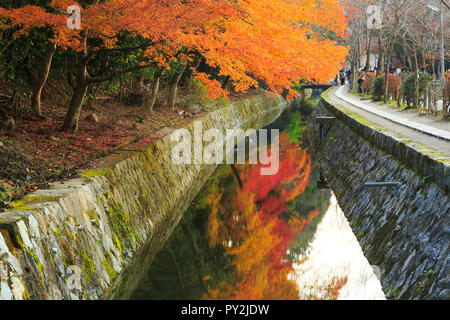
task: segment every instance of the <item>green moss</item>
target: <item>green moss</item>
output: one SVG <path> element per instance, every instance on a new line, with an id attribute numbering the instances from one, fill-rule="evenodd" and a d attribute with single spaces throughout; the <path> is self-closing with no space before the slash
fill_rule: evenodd
<path id="1" fill-rule="evenodd" d="M 89 257 L 87 253 L 86 249 L 83 248 L 80 252 L 80 254 L 82 261 L 81 269 L 82 269 L 85 276 L 86 277 L 88 278 L 91 283 L 92 281 L 92 276 L 96 274 L 95 265 L 92 258 Z"/>
<path id="2" fill-rule="evenodd" d="M 392 295 L 393 295 L 397 298 L 399 298 L 400 292 L 400 287 L 397 288 L 392 291 Z"/>
<path id="3" fill-rule="evenodd" d="M 63 226 L 65 233 L 69 240 L 71 240 L 73 242 L 74 240 L 72 235 L 65 224 Z"/>
<path id="4" fill-rule="evenodd" d="M 422 281 L 418 282 L 418 286 L 416 287 L 416 291 L 419 292 L 425 292 L 436 279 L 436 276 L 433 269 L 429 269 L 428 271 L 424 271 L 422 275 L 424 278 Z"/>
<path id="5" fill-rule="evenodd" d="M 114 234 L 114 238 L 116 245 L 118 248 L 121 254 L 123 251 L 123 250 L 120 242 L 116 234 Z"/>
<path id="6" fill-rule="evenodd" d="M 30 254 L 37 266 L 39 274 L 38 276 L 40 280 L 42 287 L 45 288 L 44 278 L 43 269 L 44 267 L 36 255 L 32 251 L 25 248 L 21 239 L 18 235 L 17 237 L 17 240 L 20 246 Z"/>
<path id="7" fill-rule="evenodd" d="M 29 300 L 31 299 L 30 296 L 28 289 L 25 285 L 24 287 L 25 289 L 23 295 L 22 299 L 23 298 L 25 300 Z"/>
<path id="8" fill-rule="evenodd" d="M 22 248 L 24 247 L 23 242 L 20 236 L 18 235 L 20 234 L 16 234 L 16 240 L 20 247 Z"/>
<path id="9" fill-rule="evenodd" d="M 112 169 L 110 168 L 104 168 L 106 169 L 90 170 L 86 171 L 80 174 L 84 177 L 87 178 L 91 178 L 95 176 L 104 175 L 102 176 L 107 176 L 112 173 Z"/>
<path id="10" fill-rule="evenodd" d="M 361 224 L 364 219 L 364 216 L 362 215 L 356 220 L 355 225 L 355 227 L 357 227 Z"/>
<path id="11" fill-rule="evenodd" d="M 41 280 L 43 286 L 45 287 L 44 283 L 43 282 L 43 266 L 42 264 L 36 255 L 30 250 L 26 248 L 25 247 L 21 238 L 18 233 L 17 235 L 16 233 L 16 240 L 20 247 L 27 251 L 31 256 L 35 262 L 38 268 L 39 273 L 39 277 Z"/>
<path id="12" fill-rule="evenodd" d="M 341 113 L 342 112 L 363 124 L 364 124 L 373 128 L 379 131 L 387 132 L 388 131 L 384 128 L 380 126 L 379 126 L 372 122 L 368 120 L 349 110 L 345 109 L 340 109 Z"/>
<path id="13" fill-rule="evenodd" d="M 93 220 L 97 221 L 97 214 L 95 210 L 91 210 L 86 213 L 91 221 Z"/>
<path id="14" fill-rule="evenodd" d="M 321 98 L 326 99 L 324 100 L 329 100 L 328 94 L 333 88 L 334 87 L 330 87 L 321 94 Z"/>
<path id="15" fill-rule="evenodd" d="M 111 205 L 110 206 L 112 210 L 109 214 L 110 220 L 114 230 L 116 234 L 119 234 L 122 238 L 127 239 L 133 242 L 141 241 L 141 239 L 134 230 L 134 229 L 131 225 L 131 220 L 128 214 L 123 208 L 121 204 L 113 200 L 110 201 Z M 110 198 L 113 199 L 113 197 Z"/>
<path id="16" fill-rule="evenodd" d="M 339 194 L 339 198 L 342 198 L 347 192 L 350 188 L 351 186 L 347 184 L 339 190 L 337 191 Z"/>
<path id="17" fill-rule="evenodd" d="M 103 262 L 102 265 L 104 266 L 107 273 L 110 279 L 112 280 L 116 277 L 116 273 L 112 266 L 111 265 L 108 261 L 106 257 L 105 257 Z"/>
<path id="18" fill-rule="evenodd" d="M 60 198 L 53 196 L 34 196 L 30 195 L 25 197 L 21 200 L 15 202 L 11 202 L 10 205 L 14 208 L 7 211 L 19 211 L 32 210 L 36 210 L 36 208 L 34 207 L 29 206 L 31 205 L 46 202 L 56 201 Z"/>
<path id="19" fill-rule="evenodd" d="M 12 242 L 8 231 L 3 229 L 0 229 L 0 235 L 2 235 L 7 246 L 9 251 L 12 253 L 14 253 L 14 246 Z"/>

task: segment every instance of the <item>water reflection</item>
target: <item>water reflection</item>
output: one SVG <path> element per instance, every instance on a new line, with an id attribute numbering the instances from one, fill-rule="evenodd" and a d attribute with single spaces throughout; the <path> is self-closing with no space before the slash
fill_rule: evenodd
<path id="1" fill-rule="evenodd" d="M 372 267 L 364 256 L 358 241 L 353 233 L 349 224 L 333 195 L 330 201 L 330 205 L 317 229 L 314 239 L 305 253 L 298 258 L 301 263 L 294 263 L 295 272 L 291 276 L 297 283 L 301 299 L 307 299 L 312 296 L 323 298 L 328 295 L 322 288 L 327 288 L 334 279 L 345 279 L 345 284 L 339 292 L 338 299 L 385 299 L 381 285 Z"/>
<path id="2" fill-rule="evenodd" d="M 133 295 L 133 299 L 320 299 L 380 297 L 379 292 L 367 295 L 357 293 L 361 286 L 357 283 L 373 283 L 368 272 L 364 279 L 358 278 L 363 273 L 355 269 L 363 267 L 353 262 L 365 259 L 342 213 L 338 214 L 329 190 L 317 190 L 317 183 L 320 179 L 319 165 L 305 143 L 306 126 L 296 110 L 289 110 L 269 128 L 280 128 L 280 157 L 278 174 L 271 176 L 261 176 L 261 165 L 223 165 L 219 167 L 193 202 L 164 248 L 154 261 L 148 275 Z"/>

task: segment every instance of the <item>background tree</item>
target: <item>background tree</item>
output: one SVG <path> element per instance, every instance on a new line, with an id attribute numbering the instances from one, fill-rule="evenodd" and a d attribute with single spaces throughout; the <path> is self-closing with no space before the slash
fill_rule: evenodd
<path id="1" fill-rule="evenodd" d="M 342 38 L 349 48 L 349 55 L 348 59 L 350 60 L 351 68 L 351 82 L 353 90 L 357 90 L 358 86 L 357 80 L 359 71 L 361 68 L 361 60 L 364 54 L 366 54 L 366 68 L 370 60 L 370 52 L 369 48 L 372 36 L 372 32 L 367 27 L 367 19 L 366 10 L 369 3 L 362 1 L 347 0 L 344 3 L 346 10 L 346 18 L 348 22 L 348 32 L 345 37 Z"/>
<path id="2" fill-rule="evenodd" d="M 418 1 L 411 5 L 411 13 L 402 32 L 402 43 L 412 56 L 415 76 L 414 79 L 414 97 L 413 106 L 418 108 L 420 97 L 420 87 L 419 82 L 420 74 L 419 76 L 420 69 L 430 71 L 433 75 L 433 79 L 436 80 L 435 71 L 435 65 L 428 69 L 427 62 L 427 58 L 431 57 L 432 64 L 434 61 L 435 52 L 438 52 L 439 44 L 436 36 L 438 31 L 439 26 L 437 18 L 427 6 L 428 2 L 424 1 Z M 424 101 L 424 106 L 429 103 L 432 110 L 431 104 L 435 104 L 435 101 Z M 426 86 L 427 91 L 431 89 L 428 83 Z"/>
<path id="3" fill-rule="evenodd" d="M 12 53 L 14 49 L 10 50 L 5 50 L 10 46 L 24 45 L 28 44 L 26 51 L 21 53 L 21 57 L 26 58 L 20 61 L 10 61 L 9 67 L 17 80 L 18 77 L 25 79 L 32 92 L 31 105 L 32 109 L 37 115 L 41 116 L 41 96 L 42 90 L 47 80 L 51 65 L 52 60 L 58 44 L 57 39 L 67 35 L 68 31 L 66 26 L 64 17 L 54 13 L 47 12 L 46 9 L 51 9 L 50 1 L 25 1 L 21 3 L 21 7 L 17 8 L 18 2 L 3 1 L 0 11 L 0 29 L 5 30 L 4 34 L 9 33 L 10 40 L 8 44 L 4 47 L 3 51 L 7 53 Z M 25 72 L 20 72 L 20 68 L 25 68 Z M 23 55 L 28 52 L 28 56 Z"/>

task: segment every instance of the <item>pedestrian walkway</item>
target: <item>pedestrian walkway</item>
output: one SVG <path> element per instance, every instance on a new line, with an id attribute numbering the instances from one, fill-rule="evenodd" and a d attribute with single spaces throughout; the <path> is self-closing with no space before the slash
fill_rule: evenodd
<path id="1" fill-rule="evenodd" d="M 446 121 L 438 121 L 434 119 L 423 116 L 419 116 L 416 112 L 403 111 L 387 106 L 365 100 L 357 96 L 350 94 L 347 86 L 337 86 L 328 91 L 328 100 L 335 105 L 346 109 L 362 117 L 387 131 L 406 139 L 428 147 L 438 152 L 445 157 L 450 157 L 450 122 Z"/>
<path id="2" fill-rule="evenodd" d="M 399 115 L 399 111 L 388 112 L 381 110 L 377 107 L 372 106 L 365 102 L 358 101 L 356 97 L 350 97 L 344 94 L 344 87 L 347 91 L 347 87 L 341 86 L 335 91 L 335 95 L 339 98 L 364 110 L 379 116 L 390 120 L 391 121 L 411 128 L 437 137 L 443 139 L 450 141 L 450 123 L 447 122 L 448 130 L 443 130 L 434 126 L 427 125 L 422 123 L 410 120 L 401 115 Z"/>

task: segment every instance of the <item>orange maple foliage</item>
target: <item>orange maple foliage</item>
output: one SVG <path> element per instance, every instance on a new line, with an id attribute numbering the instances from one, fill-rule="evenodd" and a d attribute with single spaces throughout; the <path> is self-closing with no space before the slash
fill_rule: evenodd
<path id="1" fill-rule="evenodd" d="M 316 30 L 321 27 L 342 34 L 345 28 L 345 20 L 343 10 L 336 0 L 327 0 L 319 2 L 312 0 L 248 0 L 238 2 L 238 10 L 243 14 L 234 19 L 226 19 L 221 21 L 219 30 L 210 30 L 199 37 L 191 38 L 193 46 L 204 55 L 208 64 L 219 68 L 222 75 L 228 75 L 234 82 L 236 91 L 246 91 L 249 87 L 258 85 L 256 79 L 262 80 L 271 91 L 279 94 L 284 89 L 290 89 L 293 83 L 303 78 L 307 81 L 328 82 L 340 68 L 340 62 L 344 61 L 347 52 L 346 48 L 339 46 L 333 41 L 321 39 Z"/>
<path id="2" fill-rule="evenodd" d="M 233 283 L 223 283 L 217 288 L 210 288 L 205 298 L 212 299 L 299 299 L 298 290 L 296 284 L 288 279 L 288 275 L 293 271 L 291 261 L 286 261 L 286 252 L 292 239 L 317 216 L 319 210 L 313 210 L 306 219 L 295 212 L 288 221 L 279 216 L 288 209 L 286 203 L 296 197 L 304 191 L 308 182 L 311 168 L 311 160 L 309 155 L 295 143 L 290 143 L 286 133 L 280 133 L 280 142 L 283 146 L 283 152 L 280 158 L 280 170 L 276 176 L 259 176 L 259 166 L 242 166 L 240 175 L 243 182 L 243 188 L 232 194 L 213 193 L 208 199 L 210 206 L 210 214 L 208 222 L 208 234 L 211 245 L 223 244 L 226 249 L 227 253 L 233 257 L 232 262 L 236 269 L 236 275 Z"/>
<path id="3" fill-rule="evenodd" d="M 244 91 L 253 86 L 258 86 L 258 80 L 263 81 L 272 92 L 280 93 L 284 89 L 290 90 L 292 83 L 304 78 L 308 81 L 328 82 L 338 70 L 347 53 L 347 49 L 329 40 L 323 40 L 316 29 L 320 28 L 343 34 L 345 27 L 344 11 L 337 0 L 256 0 L 234 1 L 198 0 L 187 1 L 169 0 L 115 0 L 95 1 L 83 6 L 72 0 L 52 0 L 49 6 L 51 13 L 39 6 L 26 6 L 22 8 L 9 10 L 0 8 L 1 27 L 20 26 L 19 35 L 24 35 L 33 28 L 45 26 L 53 30 L 53 36 L 48 40 L 54 42 L 62 48 L 71 48 L 77 50 L 90 50 L 111 49 L 117 46 L 118 35 L 125 30 L 130 34 L 148 39 L 149 45 L 145 49 L 145 54 L 149 61 L 143 65 L 159 65 L 168 68 L 171 61 L 189 61 L 194 53 L 201 54 L 210 66 L 218 68 L 219 74 L 229 76 L 237 91 Z M 66 10 L 69 5 L 78 5 L 82 10 L 82 30 L 69 30 L 66 26 L 67 15 Z M 214 98 L 226 94 L 215 80 L 210 79 L 207 75 L 200 73 L 195 76 L 207 87 L 209 96 Z M 82 40 L 85 35 L 98 40 L 95 46 Z"/>

